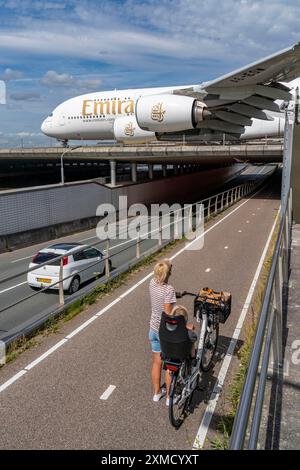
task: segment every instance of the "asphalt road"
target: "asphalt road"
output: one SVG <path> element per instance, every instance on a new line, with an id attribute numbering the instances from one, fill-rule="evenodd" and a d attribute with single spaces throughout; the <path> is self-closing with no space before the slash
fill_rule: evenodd
<path id="1" fill-rule="evenodd" d="M 6 282 L 0 283 L 0 340 L 6 340 L 22 331 L 26 327 L 43 317 L 49 312 L 59 307 L 58 291 L 53 289 L 33 295 L 34 291 L 27 285 L 25 274 Z M 82 232 L 55 240 L 38 244 L 11 252 L 0 254 L 0 280 L 4 280 L 9 277 L 27 270 L 29 263 L 38 250 L 51 244 L 66 241 L 77 242 L 87 244 L 95 244 L 100 249 L 105 249 L 105 242 L 100 243 L 93 228 L 93 230 Z M 113 255 L 112 262 L 114 268 L 121 266 L 129 260 L 134 258 L 136 253 L 135 242 L 124 244 L 124 240 L 112 240 L 111 244 L 112 248 L 110 254 Z M 241 184 L 250 179 L 257 178 L 262 178 L 266 172 L 273 171 L 274 166 L 249 166 L 243 173 L 226 184 L 224 189 Z M 145 251 L 155 246 L 157 240 L 144 240 L 141 245 L 141 251 Z M 32 296 L 27 300 L 3 311 L 2 310 L 29 296 Z M 92 281 L 83 285 L 83 288 L 98 284 Z M 127 247 L 129 250 L 117 253 Z M 66 296 L 68 300 L 72 296 Z"/>
<path id="2" fill-rule="evenodd" d="M 177 290 L 197 291 L 202 287 L 207 286 L 232 292 L 233 298 L 232 314 L 225 325 L 221 325 L 217 359 L 215 367 L 203 377 L 203 391 L 197 392 L 194 402 L 194 410 L 177 432 L 169 424 L 164 398 L 158 403 L 153 403 L 150 379 L 151 354 L 148 336 L 150 309 L 148 285 L 153 266 L 148 267 L 131 278 L 111 295 L 102 299 L 88 310 L 63 326 L 59 332 L 45 339 L 41 345 L 27 351 L 16 360 L 1 370 L 0 417 L 2 431 L 0 435 L 0 448 L 5 449 L 175 449 L 191 449 L 195 439 L 213 387 L 217 380 L 222 362 L 238 320 L 280 204 L 280 181 L 276 182 L 249 199 L 240 202 L 207 224 L 203 250 L 196 251 L 182 251 L 180 246 L 173 249 L 169 256 L 179 254 L 174 258 L 171 282 Z M 191 300 L 185 298 L 179 301 L 191 310 Z M 113 391 L 106 400 L 99 398 L 108 390 Z M 80 328 L 85 321 L 89 322 Z"/>

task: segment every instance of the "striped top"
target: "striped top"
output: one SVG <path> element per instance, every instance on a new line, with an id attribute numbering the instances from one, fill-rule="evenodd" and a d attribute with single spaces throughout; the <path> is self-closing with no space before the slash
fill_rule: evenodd
<path id="1" fill-rule="evenodd" d="M 150 328 L 154 331 L 158 333 L 160 325 L 164 304 L 176 304 L 176 296 L 174 288 L 170 285 L 165 283 L 161 284 L 156 282 L 154 278 L 152 278 L 149 287 L 151 303 L 151 309 Z"/>

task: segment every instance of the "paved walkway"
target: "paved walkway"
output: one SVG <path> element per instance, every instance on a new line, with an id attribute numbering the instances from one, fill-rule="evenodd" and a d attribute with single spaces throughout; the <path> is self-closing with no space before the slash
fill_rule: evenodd
<path id="1" fill-rule="evenodd" d="M 291 269 L 289 286 L 287 316 L 286 321 L 285 336 L 284 340 L 286 344 L 285 347 L 284 368 L 282 384 L 282 397 L 280 422 L 278 441 L 274 443 L 274 447 L 286 450 L 296 449 L 300 450 L 300 302 L 299 298 L 300 292 L 300 225 L 294 225 L 292 232 Z"/>
<path id="2" fill-rule="evenodd" d="M 165 400 L 153 404 L 150 380 L 151 352 L 148 339 L 149 315 L 150 306 L 148 285 L 154 266 L 148 267 L 128 279 L 127 283 L 69 322 L 56 334 L 49 336 L 39 347 L 28 350 L 12 363 L 7 365 L 0 373 L 0 419 L 1 423 L 0 448 L 9 449 L 192 449 L 203 417 L 207 412 L 213 388 L 217 384 L 221 390 L 223 364 L 236 359 L 229 353 L 223 361 L 234 333 L 238 339 L 241 324 L 239 320 L 243 311 L 250 287 L 258 267 L 279 206 L 279 186 L 267 187 L 249 199 L 242 201 L 213 220 L 206 227 L 204 249 L 196 251 L 183 251 L 182 245 L 173 249 L 174 265 L 171 281 L 176 290 L 187 290 L 196 291 L 205 286 L 232 291 L 233 297 L 233 307 L 232 314 L 220 332 L 217 361 L 213 369 L 204 376 L 203 389 L 195 398 L 194 411 L 177 432 L 169 424 Z M 182 302 L 191 310 L 191 300 L 182 298 Z M 216 414 L 221 413 L 217 405 Z M 103 400 L 103 394 L 107 396 L 107 400 Z"/>

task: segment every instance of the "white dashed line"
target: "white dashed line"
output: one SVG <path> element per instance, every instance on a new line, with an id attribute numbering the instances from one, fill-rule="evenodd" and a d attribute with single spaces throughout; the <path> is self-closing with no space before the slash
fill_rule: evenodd
<path id="1" fill-rule="evenodd" d="M 224 249 L 226 250 L 230 247 L 227 246 L 225 246 Z"/>
<path id="2" fill-rule="evenodd" d="M 112 385 L 110 385 L 105 392 L 101 395 L 100 400 L 107 400 L 116 388 L 116 386 Z"/>
<path id="3" fill-rule="evenodd" d="M 16 263 L 24 260 L 29 259 L 34 257 L 34 254 L 27 256 L 23 258 L 17 259 L 10 262 L 12 263 Z"/>
<path id="4" fill-rule="evenodd" d="M 204 271 L 207 273 L 211 271 L 211 268 L 208 268 Z"/>
<path id="5" fill-rule="evenodd" d="M 238 230 L 238 233 L 242 233 L 242 230 Z"/>
<path id="6" fill-rule="evenodd" d="M 1 291 L 0 290 L 0 294 L 1 294 L 16 288 L 17 287 L 21 286 L 28 283 L 27 282 L 27 281 L 20 283 L 16 285 L 10 287 Z"/>

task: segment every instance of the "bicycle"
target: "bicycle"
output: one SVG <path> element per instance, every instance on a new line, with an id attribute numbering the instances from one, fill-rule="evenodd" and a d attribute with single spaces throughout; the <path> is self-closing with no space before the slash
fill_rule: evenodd
<path id="1" fill-rule="evenodd" d="M 217 347 L 219 334 L 219 326 L 220 320 L 223 324 L 230 314 L 231 308 L 231 294 L 226 302 L 216 301 L 216 298 L 208 295 L 201 295 L 185 291 L 181 293 L 176 292 L 176 297 L 180 298 L 187 295 L 194 297 L 194 313 L 197 323 L 201 324 L 199 340 L 195 358 L 192 358 L 190 354 L 190 343 L 188 355 L 186 348 L 181 357 L 175 357 L 181 355 L 174 353 L 175 359 L 167 356 L 163 357 L 164 368 L 170 371 L 172 378 L 171 377 L 169 408 L 169 418 L 171 423 L 175 428 L 179 428 L 183 421 L 187 411 L 190 406 L 194 392 L 199 385 L 202 372 L 208 372 L 212 366 Z M 179 326 L 180 321 L 180 317 L 172 318 L 164 313 L 162 317 L 162 323 L 164 320 L 169 328 L 174 329 L 176 321 Z M 161 340 L 162 352 L 163 348 L 164 340 Z M 212 292 L 219 295 L 211 290 L 207 289 L 208 292 Z M 185 329 L 185 323 L 182 323 Z"/>

